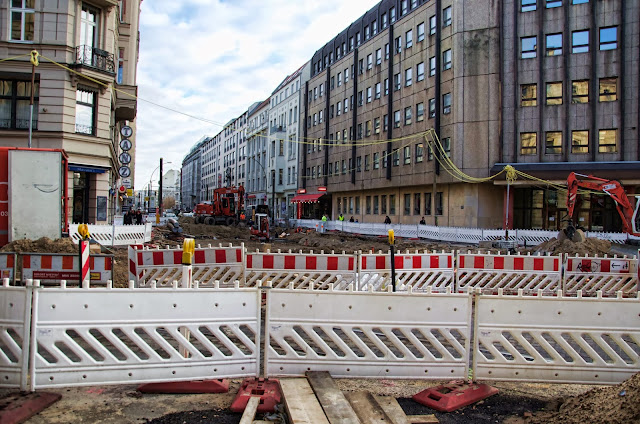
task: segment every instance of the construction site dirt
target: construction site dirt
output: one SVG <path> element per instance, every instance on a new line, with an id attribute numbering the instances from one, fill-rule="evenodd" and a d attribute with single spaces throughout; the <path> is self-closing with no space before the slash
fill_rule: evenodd
<path id="1" fill-rule="evenodd" d="M 411 400 L 411 396 L 425 389 L 443 383 L 431 380 L 386 380 L 340 379 L 335 381 L 343 392 L 364 391 L 379 395 L 396 397 L 407 414 L 434 414 L 440 423 L 583 423 L 640 423 L 640 373 L 617 386 L 598 386 L 504 382 L 487 382 L 500 390 L 499 394 L 451 413 L 436 412 Z M 229 393 L 223 394 L 178 395 L 144 394 L 137 392 L 135 386 L 79 387 L 45 390 L 62 394 L 63 399 L 25 422 L 32 424 L 88 422 L 99 423 L 240 423 L 241 414 L 229 412 L 229 407 L 242 380 L 231 380 Z M 196 238 L 196 245 L 244 245 L 248 251 L 285 251 L 320 252 L 389 251 L 387 238 L 335 232 L 319 233 L 312 231 L 278 228 L 274 231 L 271 243 L 263 243 L 251 239 L 249 228 L 199 224 L 195 224 L 192 218 L 179 218 L 183 236 Z M 536 253 L 594 255 L 632 253 L 636 248 L 613 248 L 609 242 L 595 239 L 588 239 L 580 243 L 553 240 L 534 247 L 517 249 L 522 253 Z M 40 239 L 36 241 L 17 241 L 3 247 L 1 251 L 28 252 L 77 253 L 77 247 L 69 239 L 55 240 Z M 444 251 L 467 250 L 478 251 L 478 246 L 396 238 L 395 248 L 399 251 L 413 250 Z M 114 248 L 114 287 L 126 287 L 128 283 L 128 253 L 126 248 Z M 181 246 L 181 239 L 165 227 L 155 227 L 150 245 L 161 248 Z M 0 397 L 8 394 L 9 390 L 0 390 Z"/>

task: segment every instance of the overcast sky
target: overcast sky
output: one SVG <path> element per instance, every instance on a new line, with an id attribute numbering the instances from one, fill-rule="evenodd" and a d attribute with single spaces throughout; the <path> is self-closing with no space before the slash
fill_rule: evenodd
<path id="1" fill-rule="evenodd" d="M 265 100 L 283 79 L 311 59 L 313 53 L 376 4 L 378 0 L 148 0 L 142 2 L 140 21 L 140 47 L 137 80 L 139 97 L 137 116 L 135 189 L 145 189 L 162 156 L 165 164 L 164 170 L 179 169 L 184 157 L 195 143 L 204 136 L 215 136 L 226 122 L 240 115 L 254 102 Z M 171 109 L 200 118 L 192 118 L 165 108 Z M 157 182 L 159 174 L 157 170 L 152 178 Z"/>

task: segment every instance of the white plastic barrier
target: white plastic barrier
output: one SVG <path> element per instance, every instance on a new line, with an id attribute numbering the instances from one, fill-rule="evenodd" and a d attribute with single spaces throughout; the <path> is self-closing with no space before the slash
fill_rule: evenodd
<path id="1" fill-rule="evenodd" d="M 536 382 L 596 384 L 617 384 L 640 371 L 640 323 L 638 319 L 640 308 L 640 299 L 563 297 L 560 293 L 557 297 L 545 296 L 530 297 L 520 296 L 504 296 L 500 293 L 496 296 L 479 296 L 476 306 L 474 351 L 473 360 L 474 379 L 489 380 L 506 380 Z"/>
<path id="2" fill-rule="evenodd" d="M 356 284 L 356 254 L 335 253 L 325 254 L 325 252 L 305 254 L 301 252 L 296 253 L 290 252 L 286 253 L 269 251 L 263 252 L 247 253 L 245 278 L 247 286 L 270 283 L 274 287 L 288 287 L 292 285 L 297 289 L 313 287 L 320 288 L 328 288 L 331 283 L 336 289 L 345 289 L 352 284 Z"/>
<path id="3" fill-rule="evenodd" d="M 27 390 L 27 381 L 29 357 L 32 291 L 30 287 L 21 287 L 9 286 L 9 279 L 5 277 L 0 285 L 0 304 L 4 306 L 0 308 L 0 388 L 19 388 L 23 391 Z"/>
<path id="4" fill-rule="evenodd" d="M 143 225 L 115 225 L 115 231 L 112 225 L 95 225 L 89 224 L 88 227 L 91 237 L 99 243 L 105 246 L 126 246 L 134 244 L 141 244 L 151 241 L 152 224 L 148 223 Z M 78 224 L 70 224 L 69 229 L 69 236 L 72 241 L 77 244 L 82 238 L 78 231 Z"/>
<path id="5" fill-rule="evenodd" d="M 471 301 L 468 295 L 400 292 L 392 293 L 319 290 L 270 289 L 267 293 L 265 360 L 264 372 L 266 377 L 285 376 L 304 376 L 307 370 L 329 371 L 334 378 L 385 378 L 462 379 L 468 376 Z"/>
<path id="6" fill-rule="evenodd" d="M 501 288 L 508 293 L 516 293 L 521 288 L 527 293 L 537 293 L 538 290 L 553 291 L 560 289 L 562 281 L 562 272 L 561 268 L 562 260 L 561 255 L 554 256 L 506 255 L 471 253 L 459 253 L 457 258 L 456 291 L 466 292 L 470 289 L 478 288 L 485 292 L 494 292 Z"/>
<path id="7" fill-rule="evenodd" d="M 42 284 L 58 283 L 63 280 L 75 283 L 79 283 L 80 276 L 79 269 L 79 255 L 72 254 L 21 253 L 20 260 L 22 267 L 22 280 L 34 279 L 40 280 Z M 106 284 L 109 280 L 113 281 L 113 255 L 90 255 L 89 261 L 90 271 L 90 279 L 93 284 L 99 283 Z"/>
<path id="8" fill-rule="evenodd" d="M 16 254 L 12 252 L 0 252 L 0 281 L 6 278 L 12 281 L 14 280 L 15 273 L 16 259 Z"/>
<path id="9" fill-rule="evenodd" d="M 423 291 L 430 287 L 433 292 L 443 292 L 449 289 L 453 290 L 454 282 L 454 252 L 446 253 L 408 252 L 399 252 L 395 254 L 396 290 L 406 290 L 410 285 L 414 291 Z M 368 290 L 372 288 L 376 290 L 386 290 L 391 284 L 391 261 L 390 254 L 376 253 L 360 254 L 358 276 L 359 282 L 358 286 L 359 290 Z"/>
<path id="10" fill-rule="evenodd" d="M 260 316 L 260 295 L 257 289 L 220 288 L 178 289 L 109 289 L 89 289 L 49 288 L 36 290 L 34 296 L 34 333 L 38 347 L 31 377 L 32 389 L 51 387 L 108 384 L 122 384 L 246 377 L 259 376 Z"/>
<path id="11" fill-rule="evenodd" d="M 600 290 L 607 295 L 614 295 L 618 292 L 622 292 L 626 295 L 638 293 L 638 257 L 629 258 L 625 257 L 615 257 L 611 258 L 594 256 L 595 257 L 577 257 L 567 257 L 564 273 L 564 284 L 563 291 L 567 294 L 575 294 L 578 290 L 582 290 L 583 294 L 594 294 Z"/>
<path id="12" fill-rule="evenodd" d="M 203 247 L 199 246 L 194 251 L 192 268 L 194 281 L 198 281 L 201 287 L 212 287 L 216 282 L 223 286 L 229 287 L 234 285 L 236 281 L 244 282 L 244 271 L 245 253 L 244 244 L 236 246 Z M 148 287 L 152 282 L 156 282 L 157 286 L 171 287 L 174 281 L 180 281 L 182 277 L 182 249 L 150 249 L 130 246 L 128 254 L 129 264 L 129 280 L 134 281 L 135 287 Z"/>

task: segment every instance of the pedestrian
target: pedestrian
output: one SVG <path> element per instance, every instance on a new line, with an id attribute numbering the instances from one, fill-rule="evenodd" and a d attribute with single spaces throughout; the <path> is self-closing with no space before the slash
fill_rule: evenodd
<path id="1" fill-rule="evenodd" d="M 423 216 L 419 223 L 421 225 L 426 225 L 426 222 L 424 217 Z"/>
<path id="2" fill-rule="evenodd" d="M 354 218 L 352 215 L 349 221 L 350 222 L 354 222 Z"/>
<path id="3" fill-rule="evenodd" d="M 341 221 L 344 221 L 344 217 L 341 212 L 338 218 L 340 222 Z"/>
<path id="4" fill-rule="evenodd" d="M 387 215 L 385 218 L 385 219 L 384 223 L 387 224 L 391 224 L 391 220 L 389 216 Z"/>
<path id="5" fill-rule="evenodd" d="M 136 224 L 141 226 L 143 219 L 142 215 L 141 210 L 138 209 L 136 212 Z"/>
<path id="6" fill-rule="evenodd" d="M 325 222 L 329 219 L 327 219 L 327 215 L 325 214 L 323 214 L 322 219 L 323 222 Z"/>
<path id="7" fill-rule="evenodd" d="M 123 224 L 126 225 L 131 225 L 133 222 L 131 213 L 130 209 L 129 211 L 128 209 L 123 218 Z"/>

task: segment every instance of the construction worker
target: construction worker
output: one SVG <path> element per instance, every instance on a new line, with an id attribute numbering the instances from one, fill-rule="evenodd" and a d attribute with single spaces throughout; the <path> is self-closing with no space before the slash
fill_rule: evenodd
<path id="1" fill-rule="evenodd" d="M 325 214 L 323 214 L 322 219 L 323 222 L 327 222 L 327 215 Z"/>
<path id="2" fill-rule="evenodd" d="M 240 215 L 240 220 L 243 221 L 246 219 L 246 216 L 243 210 Z"/>
<path id="3" fill-rule="evenodd" d="M 340 220 L 338 221 L 344 221 L 344 216 L 341 214 L 340 214 L 338 219 Z"/>

